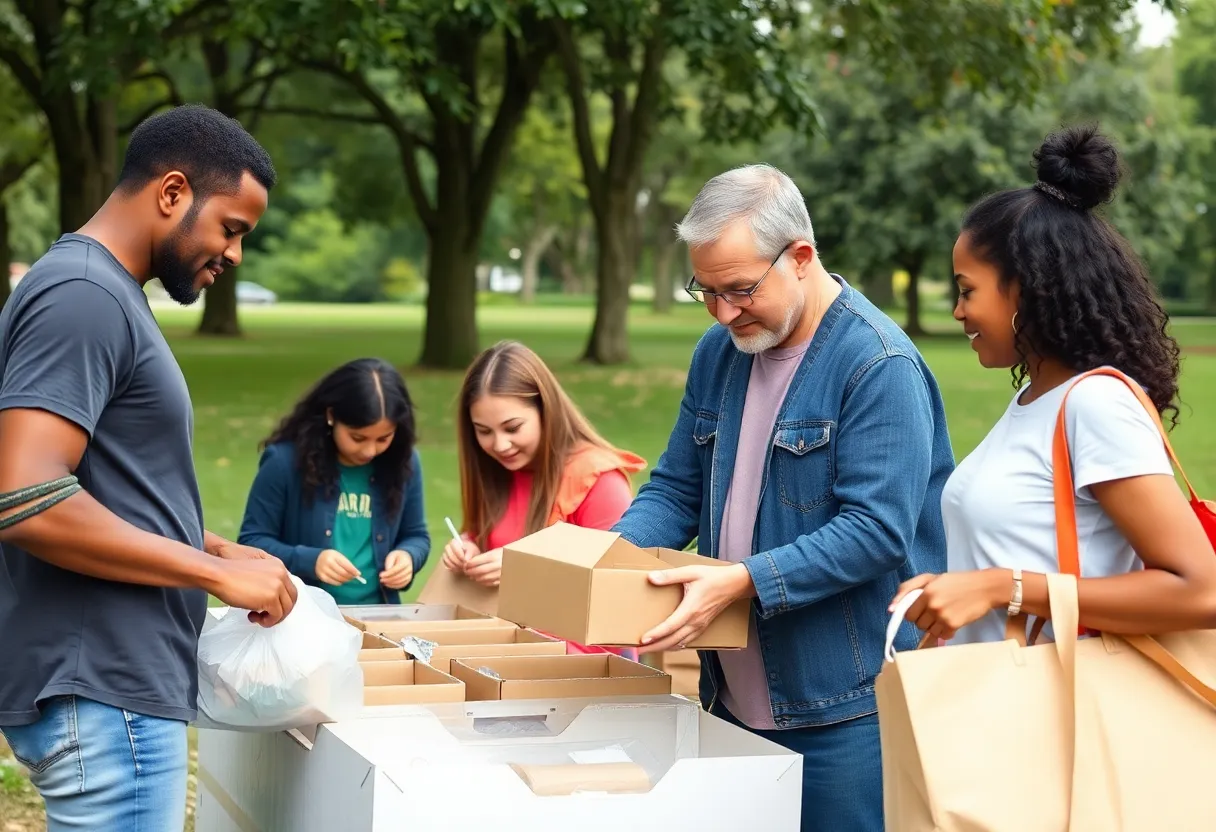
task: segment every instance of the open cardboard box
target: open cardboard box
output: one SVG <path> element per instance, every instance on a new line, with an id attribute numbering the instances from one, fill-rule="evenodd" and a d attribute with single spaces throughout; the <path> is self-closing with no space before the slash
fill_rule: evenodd
<path id="1" fill-rule="evenodd" d="M 579 654 L 575 655 L 492 658 L 474 657 L 453 660 L 450 665 L 451 675 L 465 683 L 467 701 L 482 701 L 559 698 L 604 697 L 671 693 L 671 677 L 657 669 L 610 654 Z"/>
<path id="2" fill-rule="evenodd" d="M 423 627 L 429 631 L 494 628 L 509 630 L 517 627 L 513 623 L 458 605 L 451 604 L 443 605 L 409 604 L 405 605 L 385 605 L 373 607 L 340 607 L 347 622 L 364 632 L 383 635 L 396 640 L 409 635 Z"/>
<path id="3" fill-rule="evenodd" d="M 585 645 L 614 646 L 640 646 L 642 635 L 672 615 L 683 597 L 683 586 L 656 587 L 648 581 L 651 571 L 691 565 L 727 568 L 732 564 L 690 553 L 658 548 L 642 550 L 615 533 L 558 523 L 504 547 L 497 613 L 507 620 Z M 747 645 L 751 602 L 743 598 L 730 605 L 687 647 L 701 649 L 740 649 Z"/>
<path id="4" fill-rule="evenodd" d="M 382 662 L 360 662 L 364 677 L 364 706 L 375 706 L 426 704 L 465 701 L 465 685 L 450 675 L 424 663 L 400 658 L 396 661 Z"/>
<path id="5" fill-rule="evenodd" d="M 296 832 L 445 832 L 449 830 L 491 828 L 498 832 L 617 832 L 621 830 L 762 829 L 766 832 L 796 832 L 801 824 L 802 756 L 713 716 L 678 696 L 649 696 L 604 700 L 574 699 L 464 703 L 406 708 L 399 713 L 322 726 L 309 738 L 297 732 L 266 735 L 207 730 L 199 731 L 197 832 L 239 832 L 286 829 Z M 605 778 L 606 766 L 628 766 L 628 770 Z M 730 788 L 706 789 L 706 783 L 730 784 Z"/>
<path id="6" fill-rule="evenodd" d="M 472 657 L 566 655 L 566 642 L 532 631 L 515 628 L 509 630 L 498 629 L 439 631 L 429 634 L 418 632 L 413 635 L 437 643 L 431 651 L 426 663 L 449 673 L 451 660 Z M 381 636 L 365 634 L 363 648 L 359 655 L 359 662 L 380 661 L 394 661 L 412 657 L 401 644 Z"/>

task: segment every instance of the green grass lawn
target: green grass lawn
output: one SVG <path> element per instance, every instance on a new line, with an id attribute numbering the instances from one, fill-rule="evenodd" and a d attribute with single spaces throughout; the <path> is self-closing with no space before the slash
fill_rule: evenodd
<path id="1" fill-rule="evenodd" d="M 402 368 L 417 409 L 429 525 L 435 544 L 429 565 L 406 597 L 415 596 L 447 537 L 442 518 L 460 519 L 453 408 L 461 373 L 416 370 L 422 320 L 420 308 L 396 306 L 282 306 L 241 310 L 247 335 L 240 339 L 206 339 L 192 335 L 200 311 L 171 308 L 157 311 L 190 385 L 196 412 L 195 455 L 208 528 L 227 537 L 236 536 L 258 457 L 257 445 L 306 388 L 332 367 L 357 356 L 378 355 Z M 478 310 L 482 345 L 504 338 L 520 339 L 537 350 L 555 371 L 568 391 L 610 440 L 656 463 L 675 417 L 692 348 L 710 321 L 702 308 L 683 304 L 670 316 L 657 316 L 637 305 L 631 313 L 632 364 L 606 369 L 582 364 L 577 360 L 591 323 L 592 310 L 563 304 L 529 309 L 491 304 Z M 938 309 L 926 321 L 937 334 L 919 343 L 942 388 L 955 452 L 959 458 L 971 450 L 1006 407 L 1012 391 L 1008 373 L 982 370 L 954 321 Z M 1216 320 L 1178 318 L 1174 331 L 1185 348 L 1182 423 L 1175 433 L 1175 444 L 1196 486 L 1203 494 L 1216 495 L 1216 436 L 1201 427 L 1216 414 Z M 0 765 L 0 820 L 30 797 L 22 781 Z M 0 832 L 42 828 L 34 826 L 0 826 Z"/>

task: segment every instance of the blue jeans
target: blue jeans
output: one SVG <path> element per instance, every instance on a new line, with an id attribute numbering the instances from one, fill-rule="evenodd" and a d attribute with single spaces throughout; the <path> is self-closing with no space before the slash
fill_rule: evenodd
<path id="1" fill-rule="evenodd" d="M 769 731 L 746 728 L 720 702 L 715 704 L 712 714 L 803 756 L 803 789 L 801 815 L 801 832 L 882 832 L 884 828 L 880 743 L 877 714 L 873 714 L 821 727 Z"/>
<path id="2" fill-rule="evenodd" d="M 44 701 L 38 723 L 0 728 L 16 758 L 31 771 L 31 779 L 46 803 L 47 832 L 180 832 L 184 827 L 187 784 L 187 725 L 183 722 L 146 716 L 74 696 L 57 696 Z"/>

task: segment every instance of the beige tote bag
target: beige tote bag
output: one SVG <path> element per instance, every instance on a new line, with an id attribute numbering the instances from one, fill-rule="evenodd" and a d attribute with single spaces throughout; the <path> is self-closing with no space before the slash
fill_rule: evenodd
<path id="1" fill-rule="evenodd" d="M 916 597 L 904 598 L 888 628 L 886 660 L 876 682 L 883 764 L 885 818 L 887 832 L 1192 832 L 1216 831 L 1216 631 L 1193 631 L 1151 636 L 1100 635 L 1079 640 L 1076 583 L 1078 555 L 1071 473 L 1061 411 L 1056 433 L 1055 476 L 1060 574 L 1047 576 L 1055 643 L 1034 644 L 1037 625 L 1027 646 L 1024 615 L 1012 620 L 1004 642 L 957 645 L 894 653 L 890 646 L 902 617 Z M 1191 492 L 1196 513 L 1211 509 Z"/>

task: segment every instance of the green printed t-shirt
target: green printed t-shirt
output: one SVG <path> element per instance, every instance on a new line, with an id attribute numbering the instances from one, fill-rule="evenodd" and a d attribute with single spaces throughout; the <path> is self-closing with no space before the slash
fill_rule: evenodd
<path id="1" fill-rule="evenodd" d="M 340 586 L 324 585 L 339 605 L 382 603 L 373 547 L 373 542 L 370 480 L 372 464 L 355 467 L 340 466 L 340 492 L 333 533 L 333 548 L 347 557 L 367 582 L 366 586 L 354 578 Z"/>

